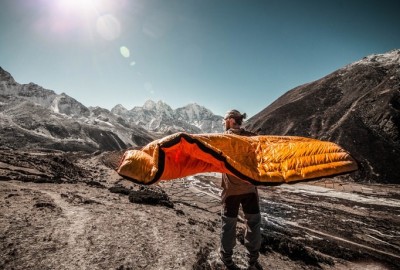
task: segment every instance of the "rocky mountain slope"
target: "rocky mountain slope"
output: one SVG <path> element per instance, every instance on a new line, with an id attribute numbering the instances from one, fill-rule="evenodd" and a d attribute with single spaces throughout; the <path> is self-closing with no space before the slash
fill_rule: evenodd
<path id="1" fill-rule="evenodd" d="M 58 94 L 33 83 L 25 84 L 18 84 L 11 75 L 0 67 L 0 147 L 17 149 L 24 148 L 41 148 L 68 151 L 77 151 L 116 150 L 125 149 L 131 146 L 140 146 L 166 134 L 181 131 L 194 133 L 215 132 L 222 131 L 221 121 L 222 117 L 214 115 L 204 107 L 194 104 L 173 111 L 167 104 L 160 102 L 156 103 L 149 101 L 142 107 L 136 107 L 130 111 L 118 105 L 111 111 L 98 107 L 86 107 L 71 97 L 63 93 Z M 214 127 L 218 121 L 218 128 Z"/>
<path id="2" fill-rule="evenodd" d="M 167 134 L 171 134 L 177 132 L 202 133 L 213 133 L 224 132 L 221 124 L 223 117 L 215 115 L 209 110 L 204 107 L 194 103 L 174 110 L 167 104 L 161 101 L 155 102 L 151 100 L 147 100 L 143 106 L 137 106 L 129 110 L 120 105 L 115 106 L 111 111 L 113 113 L 124 118 L 130 123 L 140 126 L 147 130 L 155 132 L 161 132 Z"/>
<path id="3" fill-rule="evenodd" d="M 289 91 L 263 110 L 246 122 L 246 127 L 261 134 L 293 135 L 311 137 L 335 142 L 347 149 L 359 162 L 360 170 L 350 175 L 354 180 L 400 183 L 400 172 L 398 168 L 400 161 L 400 50 L 394 50 L 384 54 L 372 55 L 342 68 L 317 81 L 297 87 Z"/>

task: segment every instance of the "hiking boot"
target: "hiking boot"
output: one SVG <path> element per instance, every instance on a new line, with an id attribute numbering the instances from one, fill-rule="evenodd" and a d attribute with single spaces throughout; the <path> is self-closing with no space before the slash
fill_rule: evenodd
<path id="1" fill-rule="evenodd" d="M 258 261 L 250 263 L 249 264 L 249 265 L 247 269 L 250 270 L 263 270 L 263 268 Z"/>
<path id="2" fill-rule="evenodd" d="M 235 264 L 231 258 L 228 259 L 224 258 L 221 254 L 220 258 L 223 263 L 225 266 L 227 270 L 240 270 L 240 268 Z"/>
<path id="3" fill-rule="evenodd" d="M 224 264 L 227 270 L 240 270 L 240 268 L 232 261 L 229 263 L 225 263 L 224 261 Z"/>

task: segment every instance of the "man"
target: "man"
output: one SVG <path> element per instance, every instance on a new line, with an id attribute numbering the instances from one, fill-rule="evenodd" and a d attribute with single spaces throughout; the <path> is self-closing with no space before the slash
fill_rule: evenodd
<path id="1" fill-rule="evenodd" d="M 249 265 L 249 269 L 262 269 L 261 265 L 258 263 L 259 251 L 261 243 L 261 231 L 260 233 L 261 219 L 257 187 L 232 175 L 226 174 L 222 174 L 222 201 L 223 207 L 221 215 L 222 219 L 221 238 L 220 256 L 227 269 L 239 269 L 232 260 L 233 249 L 236 244 L 236 227 L 240 204 L 242 208 L 246 222 L 245 245 L 248 252 Z M 242 122 L 246 117 L 246 113 L 242 114 L 236 110 L 229 110 L 224 117 L 225 133 L 246 136 L 257 135 L 241 128 Z"/>

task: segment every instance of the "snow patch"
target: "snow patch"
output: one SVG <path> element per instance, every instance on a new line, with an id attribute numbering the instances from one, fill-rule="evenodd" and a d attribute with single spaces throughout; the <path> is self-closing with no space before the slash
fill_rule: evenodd
<path id="1" fill-rule="evenodd" d="M 352 67 L 356 65 L 369 65 L 372 63 L 378 63 L 382 65 L 382 66 L 393 65 L 400 65 L 400 49 L 396 49 L 383 54 L 375 54 L 368 56 L 364 57 L 364 58 L 349 65 L 348 66 L 348 67 Z"/>
<path id="2" fill-rule="evenodd" d="M 60 96 L 56 96 L 52 103 L 50 107 L 51 110 L 56 113 L 60 113 L 59 107 L 58 104 L 59 106 L 59 101 L 61 98 Z"/>

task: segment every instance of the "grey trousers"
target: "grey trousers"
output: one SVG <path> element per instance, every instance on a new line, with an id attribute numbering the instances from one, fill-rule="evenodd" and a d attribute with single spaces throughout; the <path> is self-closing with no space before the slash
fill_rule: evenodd
<path id="1" fill-rule="evenodd" d="M 241 204 L 244 212 L 244 216 L 246 223 L 245 241 L 244 243 L 247 250 L 250 263 L 257 261 L 261 244 L 261 217 L 258 204 L 258 198 L 257 194 L 246 194 L 240 195 L 229 196 L 224 202 L 221 218 L 222 223 L 221 228 L 221 246 L 220 251 L 223 261 L 232 261 L 233 249 L 236 244 L 236 233 L 237 217 L 239 209 L 239 205 Z"/>

